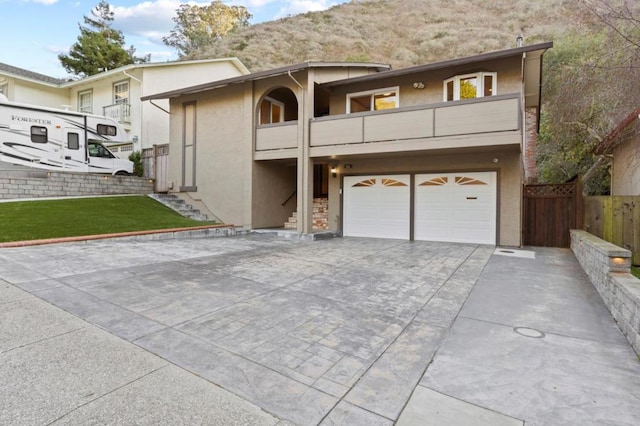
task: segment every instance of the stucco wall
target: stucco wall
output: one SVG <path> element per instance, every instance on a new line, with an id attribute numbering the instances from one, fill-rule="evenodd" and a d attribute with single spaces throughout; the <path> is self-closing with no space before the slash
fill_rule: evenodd
<path id="1" fill-rule="evenodd" d="M 522 87 L 520 58 L 508 58 L 488 63 L 478 64 L 472 67 L 466 66 L 436 70 L 426 73 L 420 73 L 389 79 L 384 79 L 336 88 L 332 90 L 330 105 L 330 115 L 342 114 L 346 113 L 346 94 L 399 86 L 400 92 L 400 107 L 443 102 L 443 83 L 446 79 L 459 75 L 481 71 L 492 72 L 497 72 L 497 94 L 521 93 Z M 416 82 L 421 82 L 426 86 L 422 89 L 415 89 L 412 85 Z"/>
<path id="2" fill-rule="evenodd" d="M 253 167 L 252 210 L 252 224 L 253 228 L 281 227 L 296 209 L 297 199 L 296 195 L 291 196 L 296 189 L 297 167 L 293 164 L 286 164 L 278 162 L 255 162 Z"/>
<path id="3" fill-rule="evenodd" d="M 614 158 L 612 170 L 612 195 L 640 195 L 640 137 L 636 137 L 620 144 L 613 152 Z"/>
<path id="4" fill-rule="evenodd" d="M 68 89 L 50 88 L 46 86 L 32 84 L 19 80 L 8 78 L 8 100 L 16 102 L 37 105 L 53 108 L 63 109 L 63 105 L 70 105 L 68 97 L 69 93 Z"/>
<path id="5" fill-rule="evenodd" d="M 425 154 L 402 157 L 386 157 L 374 159 L 343 159 L 336 163 L 340 174 L 335 178 L 329 176 L 329 229 L 338 231 L 340 223 L 340 196 L 341 174 L 396 173 L 418 172 L 423 173 L 466 171 L 498 171 L 498 223 L 499 235 L 498 244 L 505 246 L 521 246 L 521 182 L 520 153 L 514 150 L 503 151 L 481 152 L 462 154 Z M 351 164 L 351 169 L 345 169 L 343 164 Z M 494 159 L 498 160 L 497 164 Z"/>
<path id="6" fill-rule="evenodd" d="M 193 198 L 200 199 L 212 213 L 226 223 L 242 226 L 250 225 L 250 204 L 253 155 L 252 142 L 253 123 L 245 102 L 243 85 L 235 85 L 215 91 L 215 96 L 206 93 L 182 98 L 178 101 L 174 100 L 171 105 L 171 135 L 169 163 L 169 180 L 173 185 L 173 191 L 177 191 L 182 183 L 182 160 L 183 102 L 196 101 L 197 130 L 196 135 L 196 181 L 197 191 L 191 194 Z"/>

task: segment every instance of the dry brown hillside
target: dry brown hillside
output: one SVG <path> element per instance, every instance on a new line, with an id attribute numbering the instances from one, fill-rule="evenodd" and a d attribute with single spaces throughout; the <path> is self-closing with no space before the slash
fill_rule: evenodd
<path id="1" fill-rule="evenodd" d="M 367 61 L 388 63 L 397 68 L 506 48 L 515 47 L 517 35 L 524 35 L 526 44 L 551 40 L 571 27 L 583 24 L 587 18 L 581 11 L 581 0 L 361 0 L 343 4 L 321 12 L 313 12 L 250 26 L 221 40 L 215 45 L 188 58 L 193 59 L 233 56 L 240 58 L 250 70 L 255 71 L 311 60 L 334 61 Z"/>

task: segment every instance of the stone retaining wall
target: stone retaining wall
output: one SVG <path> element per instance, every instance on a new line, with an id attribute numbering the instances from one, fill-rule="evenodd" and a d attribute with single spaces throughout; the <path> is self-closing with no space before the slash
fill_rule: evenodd
<path id="1" fill-rule="evenodd" d="M 43 172 L 34 173 L 24 176 L 0 175 L 0 199 L 12 199 L 72 196 L 110 195 L 125 194 L 146 194 L 153 193 L 153 180 L 132 176 L 119 176 L 63 172 Z"/>
<path id="2" fill-rule="evenodd" d="M 596 237 L 585 231 L 577 230 L 571 230 L 571 248 L 582 267 L 589 277 L 620 328 L 627 338 L 636 352 L 640 355 L 640 280 L 630 274 L 631 258 L 631 252 Z"/>

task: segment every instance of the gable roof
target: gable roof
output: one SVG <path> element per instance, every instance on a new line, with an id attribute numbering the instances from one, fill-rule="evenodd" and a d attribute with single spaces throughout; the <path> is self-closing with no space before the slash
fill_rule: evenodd
<path id="1" fill-rule="evenodd" d="M 242 62 L 238 58 L 232 57 L 227 58 L 219 58 L 199 60 L 183 61 L 173 61 L 139 64 L 133 64 L 127 65 L 76 80 L 55 78 L 41 74 L 0 62 L 0 74 L 6 74 L 19 79 L 28 80 L 47 85 L 63 88 L 98 80 L 120 73 L 135 69 L 189 65 L 203 63 L 230 62 L 243 74 L 249 74 L 250 72 Z"/>
<path id="2" fill-rule="evenodd" d="M 640 120 L 640 107 L 638 107 L 620 122 L 611 132 L 607 134 L 599 144 L 594 148 L 593 152 L 596 154 L 601 155 L 610 153 L 618 144 L 625 140 L 623 133 L 625 129 L 629 127 L 636 119 Z"/>
<path id="3" fill-rule="evenodd" d="M 44 83 L 51 85 L 59 85 L 67 81 L 64 79 L 56 78 L 45 75 L 21 68 L 17 67 L 4 63 L 0 62 L 0 73 L 7 74 L 21 79 L 35 81 L 35 82 Z"/>
<path id="4" fill-rule="evenodd" d="M 234 84 L 239 84 L 248 81 L 253 81 L 299 71 L 311 68 L 348 67 L 369 68 L 374 68 L 378 71 L 387 70 L 391 68 L 388 64 L 370 63 L 342 62 L 322 62 L 310 61 L 263 71 L 256 72 L 242 76 L 225 79 L 197 85 L 176 90 L 159 93 L 142 97 L 141 101 L 159 99 L 165 99 L 187 94 L 192 94 L 219 88 Z"/>

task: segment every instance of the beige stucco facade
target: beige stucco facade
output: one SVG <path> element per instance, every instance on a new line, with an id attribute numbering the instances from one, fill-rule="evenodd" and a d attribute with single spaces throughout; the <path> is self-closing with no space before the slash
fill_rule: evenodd
<path id="1" fill-rule="evenodd" d="M 221 220 L 246 228 L 282 227 L 287 218 L 297 211 L 297 230 L 302 233 L 312 232 L 313 197 L 319 195 L 328 198 L 328 229 L 340 232 L 342 228 L 344 176 L 496 171 L 497 181 L 497 211 L 496 244 L 508 246 L 521 246 L 523 163 L 523 148 L 525 139 L 525 110 L 539 106 L 541 56 L 551 43 L 393 71 L 379 64 L 305 63 L 216 82 L 206 85 L 149 96 L 149 100 L 170 99 L 171 121 L 171 142 L 170 175 L 173 191 L 182 191 L 201 201 Z M 485 96 L 462 100 L 447 99 L 447 82 L 469 75 L 487 78 Z M 381 91 L 395 93 L 394 109 L 349 111 L 350 95 Z M 195 184 L 191 183 L 192 164 L 196 165 Z M 195 118 L 185 114 L 185 110 L 191 111 Z M 336 173 L 326 173 L 330 166 Z"/>

